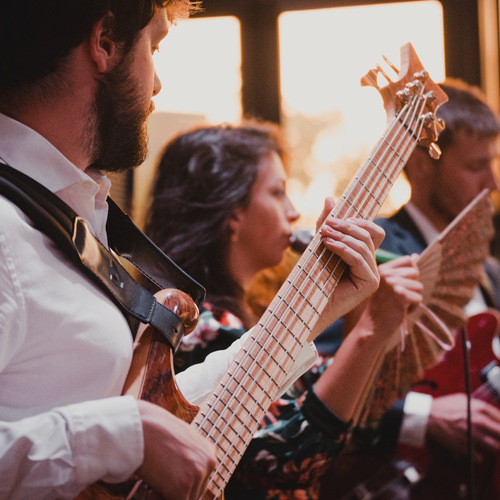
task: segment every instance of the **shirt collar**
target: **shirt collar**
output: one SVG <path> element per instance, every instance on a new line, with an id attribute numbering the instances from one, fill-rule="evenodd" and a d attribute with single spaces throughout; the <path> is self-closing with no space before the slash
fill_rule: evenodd
<path id="1" fill-rule="evenodd" d="M 408 213 L 417 227 L 421 233 L 427 245 L 428 245 L 439 236 L 439 232 L 434 226 L 430 220 L 410 201 L 405 204 L 405 209 Z"/>
<path id="2" fill-rule="evenodd" d="M 56 194 L 76 212 L 86 220 L 92 232 L 104 243 L 106 242 L 105 231 L 105 221 L 107 217 L 107 205 L 105 201 L 110 188 L 110 181 L 99 171 L 88 169 L 84 172 L 78 168 L 72 163 L 46 139 L 34 130 L 19 122 L 0 113 L 0 160 L 37 181 Z"/>

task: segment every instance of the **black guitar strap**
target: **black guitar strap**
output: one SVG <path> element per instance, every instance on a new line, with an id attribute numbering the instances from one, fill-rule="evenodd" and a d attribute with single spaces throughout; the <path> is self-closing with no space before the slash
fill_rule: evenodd
<path id="1" fill-rule="evenodd" d="M 108 198 L 109 210 L 107 230 L 111 252 L 90 232 L 84 219 L 79 216 L 55 194 L 33 179 L 7 165 L 0 163 L 0 193 L 21 208 L 32 221 L 36 228 L 50 237 L 61 250 L 108 294 L 120 308 L 132 325 L 138 321 L 150 324 L 164 335 L 172 349 L 176 350 L 185 332 L 184 325 L 180 318 L 162 304 L 156 301 L 154 295 L 133 279 L 113 252 L 131 262 L 150 282 L 152 289 L 174 288 L 181 290 L 190 295 L 199 308 L 202 304 L 205 296 L 205 289 L 187 274 L 154 244 L 110 198 Z"/>

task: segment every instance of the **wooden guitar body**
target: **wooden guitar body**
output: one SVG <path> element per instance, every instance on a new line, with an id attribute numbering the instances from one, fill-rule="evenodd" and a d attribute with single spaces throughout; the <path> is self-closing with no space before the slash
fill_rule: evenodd
<path id="1" fill-rule="evenodd" d="M 147 326 L 138 336 L 134 349 L 134 356 L 124 388 L 123 393 L 154 403 L 169 411 L 182 420 L 191 423 L 198 411 L 198 407 L 189 403 L 182 394 L 175 381 L 172 350 L 163 337 L 153 326 Z M 99 482 L 87 488 L 75 500 L 162 500 L 159 496 L 138 478 L 131 478 L 128 482 L 116 484 Z M 178 290 L 169 290 L 160 291 L 155 297 L 182 319 L 188 333 L 194 329 L 198 320 L 199 311 L 190 297 Z"/>

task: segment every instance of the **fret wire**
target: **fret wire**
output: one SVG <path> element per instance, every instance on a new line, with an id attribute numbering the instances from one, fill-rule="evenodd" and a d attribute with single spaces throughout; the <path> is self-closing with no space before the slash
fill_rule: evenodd
<path id="1" fill-rule="evenodd" d="M 239 360 L 237 360 L 239 371 L 243 371 L 243 376 L 238 379 L 235 379 L 236 372 L 231 375 L 231 381 L 236 383 L 236 387 L 232 391 L 233 394 L 240 394 L 243 390 L 243 394 L 250 397 L 253 401 L 254 407 L 256 403 L 263 408 L 258 399 L 256 399 L 250 391 L 246 390 L 244 383 L 247 379 L 250 379 L 251 383 L 259 386 L 260 390 L 269 397 L 273 397 L 269 389 L 269 385 L 272 385 L 275 390 L 278 386 L 275 379 L 276 371 L 279 371 L 286 376 L 287 370 L 275 360 L 276 354 L 268 350 L 264 350 L 267 358 L 274 361 L 274 373 L 268 373 L 264 366 L 252 362 L 250 368 L 246 368 L 242 366 Z M 282 354 L 282 358 L 288 358 L 293 362 L 293 357 L 287 349 L 281 348 Z M 266 381 L 264 386 L 259 382 L 257 380 L 264 372 Z M 252 370 L 256 367 L 258 367 L 258 371 L 257 375 L 252 374 Z"/>
<path id="2" fill-rule="evenodd" d="M 284 318 L 286 317 L 286 313 L 290 312 L 295 316 L 299 316 L 299 309 L 304 307 L 305 304 L 310 308 L 315 309 L 313 302 L 301 291 L 297 291 L 297 293 L 292 295 L 292 300 L 288 301 L 288 294 L 280 298 L 280 303 L 286 306 L 285 310 L 278 317 L 279 312 L 276 311 L 268 313 L 278 320 L 278 322 L 286 326 L 284 322 Z M 324 290 L 320 287 L 316 287 L 315 294 L 324 294 Z M 300 307 L 294 305 L 298 302 Z M 290 291 L 287 293 L 291 293 Z M 273 331 L 275 327 L 274 325 Z"/>
<path id="3" fill-rule="evenodd" d="M 262 417 L 257 420 L 255 425 L 258 427 L 258 425 L 263 417 L 265 413 L 266 409 L 256 400 L 255 399 L 254 407 L 256 403 L 259 406 L 262 413 Z M 249 409 L 249 414 L 251 413 L 253 415 L 259 412 L 255 412 L 255 408 Z M 226 452 L 222 460 L 223 461 L 227 459 L 228 457 L 228 453 Z M 290 356 L 286 349 L 283 349 L 283 352 Z M 275 368 L 279 368 L 283 370 L 279 365 L 275 364 Z M 241 458 L 242 452 L 238 452 L 238 457 Z M 250 435 L 249 440 L 250 440 L 253 434 L 254 433 L 250 433 Z M 241 389 L 242 384 L 239 384 L 239 389 Z M 247 378 L 246 373 L 243 379 Z M 276 383 L 274 383 L 276 386 L 277 387 Z M 271 379 L 267 382 L 271 381 Z M 252 383 L 254 382 L 252 379 Z M 243 389 L 245 389 L 244 386 Z"/>
<path id="4" fill-rule="evenodd" d="M 378 147 L 373 154 L 370 160 L 365 166 L 364 171 L 362 168 L 360 178 L 367 172 L 370 163 L 377 164 L 377 169 L 370 168 L 369 173 L 369 177 L 377 175 L 380 171 L 378 165 L 387 152 L 387 150 L 380 152 L 383 146 L 383 140 L 381 140 Z M 359 201 L 356 196 L 353 199 L 353 192 L 356 185 L 352 182 L 350 189 L 344 194 L 343 198 L 351 200 L 351 205 L 355 202 Z M 397 119 L 391 126 L 388 133 L 386 133 L 384 137 L 387 137 L 390 133 L 396 126 Z M 343 218 L 351 216 L 349 210 Z M 345 207 L 339 207 L 340 210 Z"/>
<path id="5" fill-rule="evenodd" d="M 395 150 L 394 147 L 392 147 L 390 148 L 394 151 Z M 370 193 L 372 197 L 374 195 Z M 401 158 L 399 155 L 397 156 L 400 158 Z M 296 288 L 297 288 L 295 285 L 293 286 Z M 280 324 L 280 322 L 277 323 Z"/>
<path id="6" fill-rule="evenodd" d="M 229 456 L 231 449 L 235 445 L 234 441 L 228 438 L 226 434 L 236 434 L 236 437 L 246 445 L 246 440 L 242 437 L 242 433 L 237 431 L 232 423 L 236 419 L 240 421 L 243 426 L 248 432 L 250 436 L 253 435 L 252 430 L 254 425 L 259 425 L 261 418 L 258 418 L 255 411 L 255 406 L 258 406 L 259 410 L 265 412 L 265 410 L 261 403 L 252 396 L 254 408 L 247 408 L 246 406 L 242 406 L 240 401 L 240 410 L 243 408 L 246 414 L 243 420 L 237 412 L 226 407 L 222 413 L 229 413 L 229 419 L 224 418 L 220 418 L 217 420 L 223 420 L 225 424 L 224 428 L 217 428 L 218 433 L 216 438 L 209 432 L 207 436 L 224 452 L 224 456 L 222 462 Z M 252 426 L 248 426 L 248 419 L 252 420 Z M 223 442 L 229 443 L 229 447 L 223 446 Z M 228 429 L 233 432 L 228 432 Z M 245 394 L 248 396 L 252 394 Z M 241 425 L 237 427 L 240 429 Z"/>
<path id="7" fill-rule="evenodd" d="M 389 146 L 383 154 L 390 154 L 391 158 L 391 162 L 387 165 L 392 168 L 386 170 L 389 174 L 388 176 L 384 174 L 377 179 L 378 183 L 375 183 L 375 188 L 366 195 L 364 205 L 368 212 L 365 218 L 366 218 L 370 215 L 374 215 L 379 211 L 381 195 L 385 190 L 387 192 L 392 186 L 393 182 L 404 165 L 404 162 L 401 155 L 394 155 L 393 153 L 396 149 L 400 149 L 406 137 L 406 149 L 411 142 L 411 138 L 409 138 L 407 133 L 404 133 L 397 148 L 395 148 L 395 138 L 401 137 L 401 127 L 400 130 L 396 132 L 393 139 L 388 143 L 387 138 L 385 141 Z M 385 182 L 381 183 L 380 181 L 383 177 L 392 179 L 390 183 Z M 366 203 L 366 198 L 372 197 L 372 203 Z M 379 190 L 378 186 L 381 186 Z"/>
<path id="8" fill-rule="evenodd" d="M 390 155 L 392 160 L 393 156 L 392 151 L 395 148 L 391 145 L 395 142 L 393 138 L 389 143 L 392 147 L 386 149 L 380 155 L 380 150 L 384 144 L 383 141 L 381 145 L 377 154 L 372 161 L 379 163 L 388 155 Z M 380 170 L 377 166 L 377 170 L 371 172 L 369 177 L 376 177 L 376 181 L 372 181 L 375 187 L 379 185 L 383 187 L 387 184 L 379 182 L 383 176 L 376 174 L 380 174 Z M 400 165 L 397 165 L 396 169 L 392 168 L 389 172 L 391 178 L 395 177 L 395 172 L 399 173 L 399 169 Z M 361 198 L 361 194 L 365 195 L 365 204 L 366 202 L 366 192 L 358 193 L 356 201 L 359 206 L 359 199 Z M 395 132 L 394 137 L 400 137 L 401 130 Z M 372 207 L 368 207 L 370 211 L 374 211 L 374 206 L 372 203 Z M 346 215 L 350 216 L 353 214 L 349 213 Z M 386 138 L 385 143 L 388 143 Z M 386 133 L 386 137 L 389 135 Z M 403 137 L 407 136 L 407 133 Z M 373 195 L 373 192 L 369 194 Z M 394 164 L 392 161 L 392 165 Z"/>
<path id="9" fill-rule="evenodd" d="M 395 179 L 399 174 L 404 162 L 401 155 L 394 155 L 393 152 L 397 149 L 401 150 L 405 140 L 406 138 L 406 149 L 411 141 L 406 132 L 401 136 L 402 126 L 396 133 L 389 143 L 386 138 L 385 142 L 389 145 L 384 154 L 389 154 L 391 157 L 391 161 L 386 169 L 387 174 L 380 175 L 375 184 L 375 188 L 365 197 L 365 207 L 367 210 L 366 218 L 371 215 L 375 215 L 378 211 L 380 207 L 380 200 L 384 191 L 388 192 L 388 191 L 392 186 Z M 402 137 L 396 149 L 394 145 L 397 137 Z M 368 196 L 372 197 L 372 203 L 367 204 L 366 199 Z M 379 182 L 383 177 L 390 180 L 390 182 Z"/>
<path id="10" fill-rule="evenodd" d="M 253 363 L 248 369 L 242 366 L 241 362 L 237 359 L 237 370 L 243 371 L 243 378 L 235 379 L 236 373 L 232 374 L 232 382 L 235 382 L 237 380 L 241 380 L 242 383 L 237 383 L 235 388 L 231 392 L 231 397 L 235 397 L 236 394 L 242 389 L 243 383 L 247 377 L 252 380 L 252 384 L 256 384 L 259 388 L 261 392 L 270 398 L 271 396 L 268 389 L 258 382 L 258 380 L 251 375 L 251 371 L 254 366 L 258 366 L 260 370 L 257 375 L 262 375 L 262 372 L 266 373 L 268 382 L 275 386 L 278 384 L 272 379 L 272 375 L 267 373 L 264 365 L 259 363 Z M 244 395 L 250 394 L 252 398 L 258 403 L 259 402 L 249 391 L 245 391 Z M 268 356 L 268 358 L 272 359 L 272 355 L 264 350 L 264 351 Z M 227 390 L 229 393 L 229 382 L 223 386 L 228 389 Z M 247 357 L 249 353 L 247 351 L 245 357 Z"/>
<path id="11" fill-rule="evenodd" d="M 382 142 L 377 149 L 374 154 L 374 158 L 378 157 L 383 158 L 387 154 L 387 150 L 380 154 L 380 150 L 382 146 Z M 387 134 L 385 134 L 384 138 L 390 135 L 393 130 L 397 125 L 398 120 L 394 120 L 394 122 L 390 128 Z M 407 115 L 409 106 L 408 105 L 403 108 L 403 111 L 399 115 L 405 114 Z M 420 100 L 420 96 L 414 96 L 412 104 Z M 395 133 L 396 137 L 400 134 L 401 130 Z M 408 132 L 406 129 L 404 136 L 408 136 Z M 352 188 L 349 194 L 350 197 L 352 194 Z M 363 173 L 366 172 L 367 167 L 366 166 Z M 370 160 L 373 162 L 375 159 Z M 413 110 L 416 112 L 416 109 Z M 391 174 L 394 175 L 394 172 Z"/>
<path id="12" fill-rule="evenodd" d="M 326 264 L 323 265 L 323 269 L 327 267 L 328 263 L 330 262 L 334 255 L 333 253 L 329 258 Z M 320 257 L 323 257 L 326 249 L 323 249 L 320 255 Z M 400 161 L 403 161 L 400 155 L 396 155 L 399 157 Z M 339 264 L 338 262 L 335 266 L 335 268 L 337 268 Z M 319 312 L 315 310 L 315 314 L 319 314 Z M 259 338 L 258 344 L 261 345 L 260 340 Z M 365 187 L 364 183 L 361 183 L 363 187 Z M 295 283 L 293 285 L 297 290 Z M 287 351 L 285 348 L 284 352 L 287 353 Z M 370 193 L 372 197 L 374 196 L 372 195 L 374 194 Z M 387 177 L 384 173 L 383 176 Z M 287 305 L 287 309 L 289 307 L 291 307 Z M 326 293 L 325 295 L 328 297 L 328 296 Z M 270 353 L 266 353 L 269 355 L 270 355 Z M 288 352 L 289 356 L 291 355 Z M 301 289 L 299 288 L 297 289 L 299 290 Z M 395 149 L 393 148 L 392 148 L 393 150 Z M 336 280 L 337 282 L 339 281 L 337 280 Z M 317 247 L 319 246 L 318 244 Z"/>

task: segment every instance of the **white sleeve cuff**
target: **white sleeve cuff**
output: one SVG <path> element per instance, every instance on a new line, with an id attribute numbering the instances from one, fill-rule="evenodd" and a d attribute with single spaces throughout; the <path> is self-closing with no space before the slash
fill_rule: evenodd
<path id="1" fill-rule="evenodd" d="M 432 401 L 432 396 L 425 394 L 414 392 L 409 392 L 406 397 L 404 405 L 404 415 L 399 436 L 399 442 L 410 445 L 419 447 L 424 446 L 427 423 L 431 409 Z"/>
<path id="2" fill-rule="evenodd" d="M 142 424 L 136 399 L 131 396 L 120 396 L 77 404 L 55 409 L 65 418 L 72 441 L 72 446 L 75 463 L 76 481 L 81 484 L 91 484 L 96 481 L 102 479 L 108 482 L 119 482 L 124 481 L 132 475 L 142 463 L 144 459 L 144 440 Z"/>
<path id="3" fill-rule="evenodd" d="M 277 397 L 281 397 L 292 385 L 297 379 L 310 369 L 318 357 L 318 354 L 314 343 L 307 343 L 300 352 L 294 363 L 292 369 L 289 373 L 288 376 L 280 390 Z"/>
<path id="4" fill-rule="evenodd" d="M 0 497 L 15 500 L 24 500 L 28 498 L 75 498 L 81 490 L 102 478 L 113 483 L 128 479 L 143 462 L 144 444 L 142 425 L 136 400 L 129 395 L 69 405 L 13 422 L 0 422 Z"/>
<path id="5" fill-rule="evenodd" d="M 212 392 L 217 382 L 226 372 L 230 364 L 236 355 L 240 350 L 251 330 L 250 330 L 224 350 L 216 351 L 208 355 L 203 363 L 193 365 L 182 372 L 176 377 L 177 384 L 184 397 L 192 404 L 197 405 L 201 405 L 204 401 Z M 278 397 L 282 395 L 291 385 L 298 378 L 312 366 L 317 357 L 317 352 L 314 344 L 310 343 L 305 345 L 298 356 L 283 386 L 280 390 Z"/>

